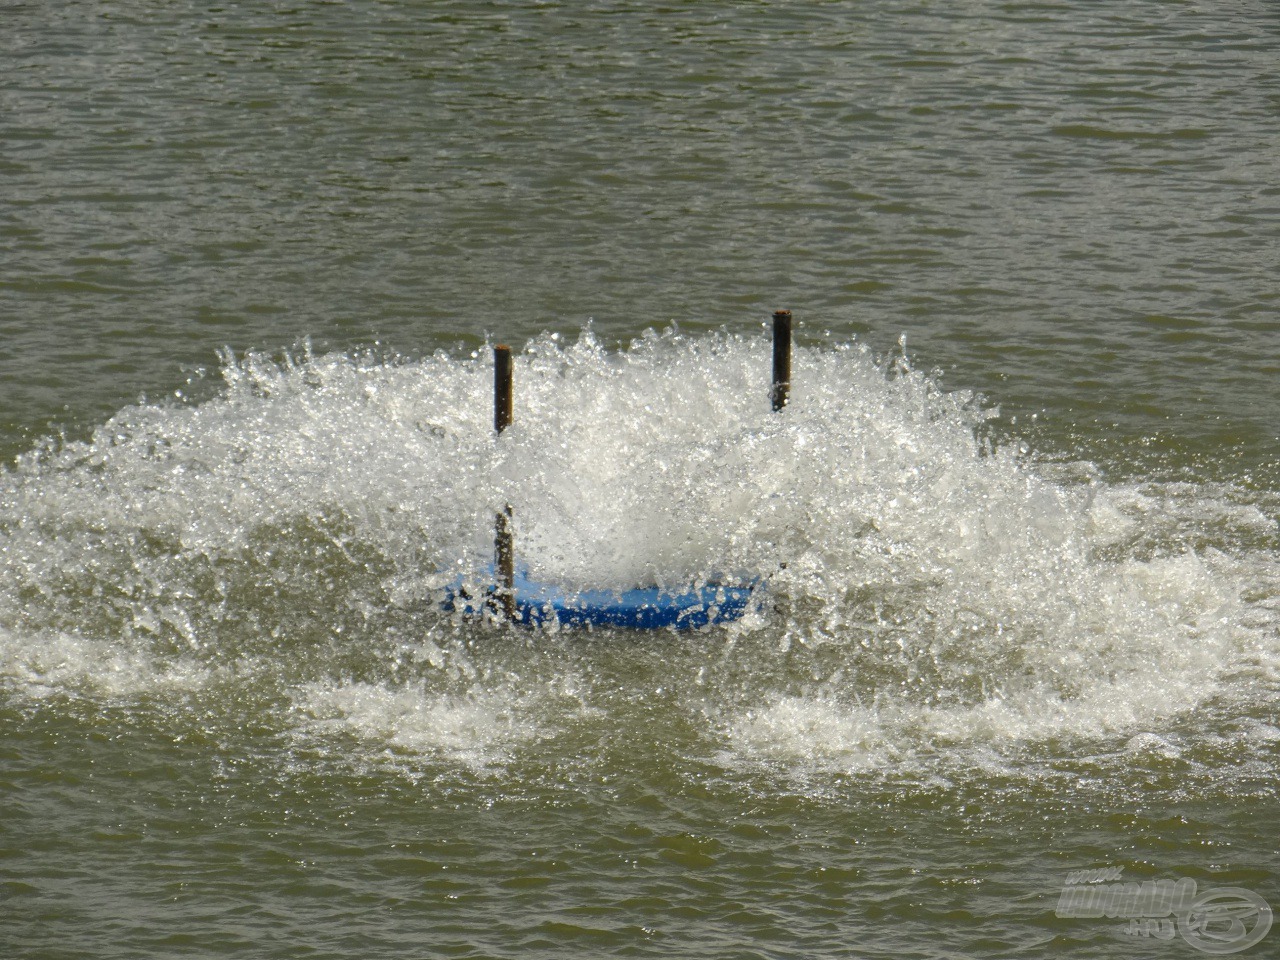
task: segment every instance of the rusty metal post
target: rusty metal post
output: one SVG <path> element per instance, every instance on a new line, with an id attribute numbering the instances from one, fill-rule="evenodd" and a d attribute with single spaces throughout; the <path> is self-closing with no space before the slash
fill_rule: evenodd
<path id="1" fill-rule="evenodd" d="M 788 403 L 791 373 L 792 314 L 790 310 L 780 310 L 773 313 L 773 376 L 771 390 L 772 409 L 776 412 L 781 410 Z"/>
<path id="2" fill-rule="evenodd" d="M 495 515 L 495 571 L 498 587 L 497 600 L 508 621 L 514 621 L 517 612 L 514 579 L 513 513 L 511 505 L 507 504 L 504 509 Z M 494 349 L 494 424 L 496 434 L 500 435 L 513 422 L 513 363 L 510 348 L 505 345 L 497 345 Z"/>

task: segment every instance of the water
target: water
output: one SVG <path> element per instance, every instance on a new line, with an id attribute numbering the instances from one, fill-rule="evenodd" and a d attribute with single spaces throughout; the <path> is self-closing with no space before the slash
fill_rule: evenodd
<path id="1" fill-rule="evenodd" d="M 1188 878 L 1280 902 L 1273 823 L 1280 758 L 1280 326 L 1274 321 L 1280 134 L 1276 23 L 1259 4 L 669 4 L 308 4 L 207 8 L 132 3 L 7 6 L 0 45 L 0 455 L 0 882 L 3 955 L 870 957 L 1199 955 L 1193 936 L 1166 944 L 1126 934 L 1126 920 L 1056 915 L 1071 871 L 1115 867 L 1130 881 Z M 486 560 L 495 508 L 515 504 L 520 554 L 538 576 L 575 587 L 766 577 L 767 602 L 741 624 L 684 635 L 502 630 L 458 621 L 436 607 L 442 585 Z M 791 405 L 769 411 L 767 313 L 785 305 L 800 322 Z M 516 346 L 517 421 L 498 446 L 491 437 L 489 344 Z"/>

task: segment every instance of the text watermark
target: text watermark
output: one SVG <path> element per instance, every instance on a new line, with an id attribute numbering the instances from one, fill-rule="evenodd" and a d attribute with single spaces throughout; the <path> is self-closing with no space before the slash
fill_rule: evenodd
<path id="1" fill-rule="evenodd" d="M 1068 873 L 1055 913 L 1060 918 L 1105 918 L 1126 921 L 1121 930 L 1127 935 L 1145 939 L 1171 940 L 1178 935 L 1194 948 L 1210 955 L 1225 955 L 1240 952 L 1260 942 L 1270 930 L 1273 919 L 1272 909 L 1264 899 L 1252 891 L 1236 887 L 1212 888 L 1200 893 L 1193 878 L 1166 879 L 1138 882 L 1122 880 L 1123 868 L 1107 867 Z"/>

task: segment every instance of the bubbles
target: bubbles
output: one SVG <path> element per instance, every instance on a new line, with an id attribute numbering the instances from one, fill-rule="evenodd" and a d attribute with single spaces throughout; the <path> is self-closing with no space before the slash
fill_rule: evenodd
<path id="1" fill-rule="evenodd" d="M 544 735 L 520 694 L 510 689 L 482 690 L 466 695 L 434 694 L 425 687 L 359 683 L 347 684 L 308 684 L 297 691 L 296 709 L 305 717 L 300 735 L 350 734 L 380 749 L 444 759 L 478 773 L 499 771 L 519 747 Z"/>
<path id="2" fill-rule="evenodd" d="M 1245 714 L 1273 701 L 1280 618 L 1280 540 L 1275 493 L 1196 483 L 1109 485 L 1089 464 L 1041 465 L 1024 452 L 985 440 L 990 409 L 975 395 L 945 392 L 901 357 L 883 360 L 852 344 L 797 349 L 789 407 L 775 415 L 768 401 L 769 344 L 756 337 L 648 333 L 623 350 L 607 350 L 588 330 L 572 341 L 553 333 L 531 341 L 515 359 L 516 423 L 494 440 L 488 353 L 411 360 L 356 354 L 223 357 L 222 389 L 211 399 L 128 406 L 84 442 L 41 446 L 0 477 L 0 675 L 9 691 L 78 690 L 92 696 L 128 696 L 199 683 L 205 672 L 248 658 L 278 675 L 288 716 L 309 736 L 350 735 L 363 744 L 488 772 L 651 693 L 647 673 L 661 666 L 665 704 L 699 726 L 703 750 L 733 769 L 760 764 L 846 771 L 926 763 L 941 754 L 1077 738 L 1158 736 L 1206 703 L 1235 702 Z M 686 587 L 730 577 L 766 580 L 767 606 L 738 625 L 682 636 L 676 649 L 643 636 L 590 634 L 590 641 L 456 623 L 436 607 L 443 586 L 460 574 L 474 576 L 491 555 L 494 512 L 507 503 L 514 508 L 518 556 L 534 578 L 573 588 Z M 618 645 L 627 648 L 630 666 L 610 673 Z"/>
<path id="3" fill-rule="evenodd" d="M 142 652 L 115 643 L 61 634 L 24 636 L 0 629 L 0 691 L 30 701 L 59 696 L 83 696 L 107 699 L 118 699 L 156 693 L 184 693 L 202 689 L 212 677 L 209 670 L 191 662 L 163 664 Z"/>

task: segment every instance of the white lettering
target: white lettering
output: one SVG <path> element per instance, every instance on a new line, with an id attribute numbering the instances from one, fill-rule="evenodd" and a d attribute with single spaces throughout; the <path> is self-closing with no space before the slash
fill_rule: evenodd
<path id="1" fill-rule="evenodd" d="M 1066 885 L 1072 885 L 1090 883 L 1101 883 L 1120 880 L 1124 869 L 1120 867 L 1102 868 L 1079 870 L 1069 872 L 1065 881 Z"/>
<path id="2" fill-rule="evenodd" d="M 1126 929 L 1127 935 L 1148 938 L 1154 937 L 1163 940 L 1170 940 L 1174 938 L 1176 931 L 1175 924 L 1172 919 L 1149 919 L 1131 919 Z"/>
<path id="3" fill-rule="evenodd" d="M 1055 914 L 1061 918 L 1093 918 L 1102 916 L 1101 902 L 1104 891 L 1100 888 L 1089 886 L 1068 886 L 1063 888 Z"/>

